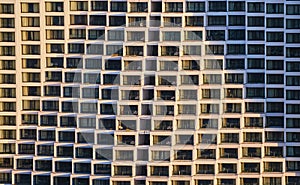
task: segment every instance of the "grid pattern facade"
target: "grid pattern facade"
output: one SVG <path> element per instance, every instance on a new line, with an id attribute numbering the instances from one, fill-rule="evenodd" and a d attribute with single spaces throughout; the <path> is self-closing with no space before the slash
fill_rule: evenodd
<path id="1" fill-rule="evenodd" d="M 296 185 L 300 183 L 300 87 L 300 32 L 300 1 L 290 0 L 246 0 L 201 0 L 197 1 L 179 0 L 152 1 L 140 0 L 117 1 L 75 0 L 1 0 L 0 6 L 0 183 L 24 185 L 89 185 L 282 185 Z"/>

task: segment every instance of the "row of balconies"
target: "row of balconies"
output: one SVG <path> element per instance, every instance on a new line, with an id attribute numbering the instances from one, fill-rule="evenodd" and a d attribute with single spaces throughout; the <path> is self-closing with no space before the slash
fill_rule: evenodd
<path id="1" fill-rule="evenodd" d="M 56 175 L 52 177 L 49 175 L 33 175 L 26 173 L 20 173 L 12 175 L 13 174 L 5 172 L 1 174 L 1 182 L 7 184 L 12 184 L 12 182 L 22 185 L 29 184 L 33 183 L 39 185 L 51 185 L 49 184 L 58 185 L 64 184 L 83 185 L 81 184 L 90 185 L 88 184 L 95 185 L 142 185 L 147 185 L 145 184 L 154 185 L 189 185 L 193 184 L 198 185 L 214 185 L 212 184 L 221 185 L 257 185 L 261 183 L 264 185 L 282 185 L 283 180 L 282 177 L 263 177 L 262 179 L 258 178 L 241 177 L 240 179 L 232 178 L 226 178 L 220 177 L 214 180 L 210 178 L 206 180 L 192 180 L 188 179 L 180 180 L 174 180 L 160 179 L 162 178 L 155 179 L 155 177 L 151 177 L 152 180 L 146 182 L 146 180 L 135 179 L 134 181 L 128 178 L 120 180 L 117 179 L 111 180 L 108 178 L 98 178 L 93 176 L 89 177 L 72 177 L 60 175 Z M 286 176 L 286 185 L 296 185 L 300 181 L 299 177 L 290 176 Z M 50 182 L 52 178 L 52 183 Z"/>

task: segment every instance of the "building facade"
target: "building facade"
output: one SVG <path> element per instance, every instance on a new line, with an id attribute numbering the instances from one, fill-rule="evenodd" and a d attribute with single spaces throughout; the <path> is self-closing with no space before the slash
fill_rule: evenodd
<path id="1" fill-rule="evenodd" d="M 107 0 L 1 0 L 0 5 L 0 174 L 0 183 L 22 185 L 228 185 L 300 185 L 300 0 L 154 0 Z"/>

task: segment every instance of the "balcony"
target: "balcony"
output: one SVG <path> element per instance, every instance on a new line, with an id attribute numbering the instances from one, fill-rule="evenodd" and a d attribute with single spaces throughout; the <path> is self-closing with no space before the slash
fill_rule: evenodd
<path id="1" fill-rule="evenodd" d="M 73 158 L 74 155 L 73 148 L 72 146 L 57 146 L 57 155 L 58 157 Z"/>
<path id="2" fill-rule="evenodd" d="M 33 170 L 33 159 L 17 159 L 17 169 L 28 170 Z"/>
<path id="3" fill-rule="evenodd" d="M 115 119 L 107 119 L 103 118 L 105 119 L 99 119 L 99 129 L 108 130 L 115 130 L 116 126 L 115 125 Z"/>
<path id="4" fill-rule="evenodd" d="M 170 105 L 165 105 L 167 106 L 156 106 L 156 115 L 161 115 L 170 116 L 174 116 L 174 106 Z"/>
<path id="5" fill-rule="evenodd" d="M 177 150 L 179 151 L 175 151 L 174 161 L 175 160 L 192 160 L 193 156 L 192 151 L 190 150 Z"/>
<path id="6" fill-rule="evenodd" d="M 265 142 L 283 142 L 284 140 L 284 133 L 282 132 L 265 132 Z"/>
<path id="7" fill-rule="evenodd" d="M 0 158 L 0 168 L 13 168 L 14 162 L 13 158 Z M 0 182 L 1 184 L 1 180 Z"/>
<path id="8" fill-rule="evenodd" d="M 169 167 L 167 166 L 151 166 L 150 169 L 151 173 L 149 174 L 152 176 L 169 176 Z"/>
<path id="9" fill-rule="evenodd" d="M 136 130 L 137 127 L 136 120 L 119 120 L 118 129 L 119 130 L 128 130 L 126 131 L 132 130 Z"/>
<path id="10" fill-rule="evenodd" d="M 161 56 L 179 56 L 179 47 L 173 46 L 162 46 L 161 49 Z"/>
<path id="11" fill-rule="evenodd" d="M 171 146 L 172 142 L 171 144 L 171 137 L 169 136 L 155 136 L 154 134 L 153 139 L 153 145 L 162 145 Z"/>
<path id="12" fill-rule="evenodd" d="M 238 157 L 238 149 L 232 148 L 224 148 L 220 149 L 220 158 L 233 158 L 237 159 Z"/>
<path id="13" fill-rule="evenodd" d="M 240 128 L 240 119 L 238 118 L 227 118 L 223 119 L 222 129 L 223 128 Z"/>
<path id="14" fill-rule="evenodd" d="M 114 175 L 117 176 L 132 176 L 132 167 L 130 166 L 115 166 L 114 169 Z"/>
<path id="15" fill-rule="evenodd" d="M 242 178 L 241 181 L 241 185 L 259 185 L 259 179 L 257 178 Z M 274 184 L 269 184 L 272 185 Z"/>
<path id="16" fill-rule="evenodd" d="M 242 163 L 242 172 L 245 173 L 260 173 L 260 164 L 258 163 Z"/>
<path id="17" fill-rule="evenodd" d="M 199 137 L 199 144 L 217 144 L 217 134 L 200 134 Z"/>
<path id="18" fill-rule="evenodd" d="M 225 103 L 227 104 L 223 104 L 224 109 L 224 113 L 241 113 L 241 111 L 242 105 L 239 103 Z"/>
<path id="19" fill-rule="evenodd" d="M 196 173 L 199 174 L 215 174 L 215 165 L 211 164 L 199 164 L 201 165 L 196 165 Z"/>
<path id="20" fill-rule="evenodd" d="M 31 155 L 29 154 L 34 155 L 35 153 L 35 145 L 33 144 L 19 144 L 18 147 L 18 154 L 26 154 Z"/>
<path id="21" fill-rule="evenodd" d="M 191 174 L 191 166 L 187 165 L 174 165 L 173 168 L 173 175 L 186 175 L 190 176 Z"/>
<path id="22" fill-rule="evenodd" d="M 253 133 L 248 132 L 244 133 L 244 142 L 251 142 L 249 143 L 257 142 L 261 143 L 262 141 L 262 133 Z"/>
<path id="23" fill-rule="evenodd" d="M 237 165 L 235 164 L 226 163 L 226 164 L 224 163 L 225 164 L 220 163 L 222 164 L 219 164 L 219 173 L 237 173 Z"/>
<path id="24" fill-rule="evenodd" d="M 40 156 L 54 156 L 54 146 L 52 145 L 37 145 L 37 155 Z"/>
<path id="25" fill-rule="evenodd" d="M 130 116 L 134 115 L 138 115 L 138 105 L 120 105 L 120 115 L 132 115 Z"/>
<path id="26" fill-rule="evenodd" d="M 111 176 L 111 164 L 94 164 L 94 174 L 106 176 Z"/>
<path id="27" fill-rule="evenodd" d="M 197 159 L 216 159 L 216 150 L 214 149 L 198 149 L 197 152 Z"/>
<path id="28" fill-rule="evenodd" d="M 205 129 L 205 128 L 208 129 L 217 129 L 218 127 L 218 119 L 201 119 L 199 120 L 200 122 L 200 128 Z"/>
<path id="29" fill-rule="evenodd" d="M 194 145 L 194 136 L 192 135 L 177 135 L 175 136 L 176 138 L 176 144 L 181 145 Z"/>
<path id="30" fill-rule="evenodd" d="M 245 128 L 246 127 L 251 127 L 249 128 L 254 127 L 262 128 L 263 126 L 263 118 L 261 117 L 248 117 L 244 118 L 245 123 L 244 121 Z"/>
<path id="31" fill-rule="evenodd" d="M 245 147 L 244 149 L 243 147 L 242 154 L 243 152 L 243 157 L 255 158 L 258 157 L 260 158 L 261 156 L 261 148 Z"/>
<path id="32" fill-rule="evenodd" d="M 118 136 L 117 137 L 117 144 L 120 145 L 135 145 L 136 141 L 135 143 L 135 136 L 127 135 L 120 135 Z"/>
<path id="33" fill-rule="evenodd" d="M 166 100 L 175 101 L 175 91 L 157 91 L 157 98 L 159 99 Z"/>
<path id="34" fill-rule="evenodd" d="M 85 158 L 90 159 L 88 158 L 93 158 L 93 149 L 88 147 L 79 147 L 77 148 L 76 149 L 76 156 L 74 157 L 79 158 Z"/>
<path id="35" fill-rule="evenodd" d="M 126 55 L 129 56 L 143 56 L 144 52 L 143 51 L 143 46 L 127 46 L 126 49 Z"/>
<path id="36" fill-rule="evenodd" d="M 239 143 L 239 134 L 237 133 L 222 133 L 221 136 L 221 143 Z"/>
<path id="37" fill-rule="evenodd" d="M 175 76 L 158 76 L 158 85 L 174 86 L 178 85 L 177 84 L 177 77 Z"/>
<path id="38" fill-rule="evenodd" d="M 112 134 L 98 134 L 97 137 L 97 144 L 106 145 L 114 145 L 114 135 Z M 119 138 L 122 139 L 122 137 Z M 121 144 L 121 141 L 120 142 Z"/>
<path id="39" fill-rule="evenodd" d="M 268 157 L 283 157 L 283 147 L 265 147 L 265 156 Z"/>
<path id="40" fill-rule="evenodd" d="M 90 174 L 91 172 L 91 164 L 89 163 L 76 163 L 72 164 L 74 165 L 74 173 L 77 174 L 75 173 L 80 174 Z M 81 183 L 77 184 L 79 185 Z"/>
<path id="41" fill-rule="evenodd" d="M 283 165 L 282 162 L 264 162 L 264 172 L 281 172 L 283 171 L 283 167 L 282 169 Z"/>
<path id="42" fill-rule="evenodd" d="M 178 62 L 176 61 L 160 61 L 160 71 L 177 71 L 178 69 Z"/>
<path id="43" fill-rule="evenodd" d="M 58 132 L 59 136 L 59 142 L 69 142 L 74 143 L 75 141 L 75 132 L 69 131 L 60 131 Z"/>
<path id="44" fill-rule="evenodd" d="M 170 121 L 164 120 L 166 121 L 155 121 L 154 124 L 154 130 L 161 130 L 168 131 L 172 131 L 173 125 L 172 121 Z"/>
<path id="45" fill-rule="evenodd" d="M 146 17 L 129 17 L 128 20 L 129 23 L 128 24 L 129 27 L 146 27 Z"/>

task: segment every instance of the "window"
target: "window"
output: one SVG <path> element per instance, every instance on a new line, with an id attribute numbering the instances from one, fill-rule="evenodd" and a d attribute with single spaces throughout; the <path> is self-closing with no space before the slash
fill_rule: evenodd
<path id="1" fill-rule="evenodd" d="M 267 28 L 283 28 L 284 26 L 284 18 L 267 18 Z"/>
<path id="2" fill-rule="evenodd" d="M 229 11 L 245 11 L 245 2 L 243 1 L 239 2 L 241 1 L 229 1 Z"/>
<path id="3" fill-rule="evenodd" d="M 246 105 L 246 112 L 259 113 L 263 113 L 264 111 L 264 103 L 263 103 L 247 102 Z"/>
<path id="4" fill-rule="evenodd" d="M 46 16 L 46 26 L 64 26 L 64 17 L 62 16 Z"/>
<path id="5" fill-rule="evenodd" d="M 248 12 L 251 13 L 264 13 L 264 3 L 262 2 L 249 2 L 248 5 Z"/>
<path id="6" fill-rule="evenodd" d="M 190 60 L 183 60 L 182 63 L 182 69 L 185 70 L 199 70 L 200 68 L 199 63 L 200 65 L 200 61 Z"/>
<path id="7" fill-rule="evenodd" d="M 236 55 L 244 55 L 246 51 L 245 50 L 245 44 L 228 44 L 227 47 L 227 54 Z"/>
<path id="8" fill-rule="evenodd" d="M 287 62 L 286 65 L 286 71 L 289 72 L 300 72 L 300 63 L 296 62 Z"/>
<path id="9" fill-rule="evenodd" d="M 204 62 L 204 69 L 217 69 L 222 70 L 223 68 L 223 60 L 213 59 L 205 59 Z"/>
<path id="10" fill-rule="evenodd" d="M 124 26 L 126 22 L 125 16 L 110 16 L 109 19 L 109 26 Z"/>
<path id="11" fill-rule="evenodd" d="M 282 46 L 267 46 L 267 56 L 284 56 L 284 47 Z"/>
<path id="12" fill-rule="evenodd" d="M 246 88 L 246 97 L 249 98 L 264 98 L 265 96 L 265 89 L 263 88 Z"/>
<path id="13" fill-rule="evenodd" d="M 22 21 L 21 23 L 22 27 L 39 27 L 40 25 L 40 17 L 21 17 L 21 21 Z M 47 23 L 45 24 L 48 25 Z M 46 21 L 47 22 L 47 18 Z"/>
<path id="14" fill-rule="evenodd" d="M 245 40 L 245 30 L 237 30 L 229 29 L 228 32 L 228 40 Z"/>
<path id="15" fill-rule="evenodd" d="M 63 12 L 64 10 L 63 2 L 46 2 L 45 7 L 46 5 L 46 12 Z"/>
<path id="16" fill-rule="evenodd" d="M 265 79 L 265 74 L 263 73 L 247 73 L 247 83 L 264 83 Z"/>
<path id="17" fill-rule="evenodd" d="M 88 2 L 86 1 L 70 1 L 70 10 L 73 11 L 87 11 L 88 9 Z"/>
<path id="18" fill-rule="evenodd" d="M 227 2 L 223 1 L 209 1 L 209 11 L 216 12 L 226 12 L 227 10 Z"/>
<path id="19" fill-rule="evenodd" d="M 226 16 L 208 16 L 208 26 L 226 26 Z"/>
<path id="20" fill-rule="evenodd" d="M 186 22 L 185 22 L 186 24 L 184 25 L 189 26 L 203 26 L 203 16 L 186 16 L 185 18 Z"/>
<path id="21" fill-rule="evenodd" d="M 39 3 L 21 3 L 21 12 L 24 13 L 39 13 Z"/>
<path id="22" fill-rule="evenodd" d="M 22 54 L 25 55 L 39 55 L 40 53 L 40 45 L 22 45 Z"/>
<path id="23" fill-rule="evenodd" d="M 64 30 L 46 30 L 46 39 L 49 40 L 64 40 Z M 36 31 L 29 31 L 29 34 L 27 31 L 27 35 L 24 36 L 29 36 L 29 38 L 36 39 L 40 40 L 40 32 Z"/>
<path id="24" fill-rule="evenodd" d="M 15 60 L 0 60 L 0 69 L 3 70 L 15 70 Z"/>
<path id="25" fill-rule="evenodd" d="M 205 54 L 208 55 L 224 55 L 224 45 L 206 45 L 205 48 Z"/>
<path id="26" fill-rule="evenodd" d="M 202 89 L 202 98 L 205 99 L 220 99 L 221 95 L 220 97 L 220 90 L 218 89 Z"/>
<path id="27" fill-rule="evenodd" d="M 251 17 L 253 16 L 248 16 L 248 27 L 264 27 L 265 17 L 259 16 Z"/>
<path id="28" fill-rule="evenodd" d="M 282 32 L 267 32 L 267 42 L 284 42 L 284 33 Z"/>
<path id="29" fill-rule="evenodd" d="M 245 67 L 245 63 L 244 59 L 226 59 L 226 64 L 225 68 L 228 69 L 244 69 Z"/>
<path id="30" fill-rule="evenodd" d="M 300 85 L 300 77 L 298 76 L 286 76 L 286 85 L 289 86 L 296 86 Z"/>
<path id="31" fill-rule="evenodd" d="M 300 58 L 300 48 L 298 47 L 287 47 L 286 50 L 286 57 L 289 58 Z"/>
<path id="32" fill-rule="evenodd" d="M 186 12 L 205 12 L 205 2 L 186 2 Z"/>
<path id="33" fill-rule="evenodd" d="M 248 40 L 265 40 L 264 31 L 248 31 Z"/>
<path id="34" fill-rule="evenodd" d="M 264 55 L 265 53 L 265 45 L 263 44 L 248 44 L 248 54 L 258 55 L 260 54 Z"/>
<path id="35" fill-rule="evenodd" d="M 165 5 L 165 12 L 183 12 L 183 3 L 181 2 L 166 2 Z"/>
<path id="36" fill-rule="evenodd" d="M 267 60 L 267 69 L 270 70 L 282 70 L 284 69 L 284 65 L 283 60 Z"/>
<path id="37" fill-rule="evenodd" d="M 46 44 L 46 53 L 64 53 L 64 44 Z"/>
<path id="38" fill-rule="evenodd" d="M 231 26 L 245 26 L 245 16 L 239 15 L 229 15 L 229 21 L 228 25 Z"/>
<path id="39" fill-rule="evenodd" d="M 15 19 L 13 18 L 0 18 L 0 27 L 3 28 L 14 28 L 15 26 Z"/>
<path id="40" fill-rule="evenodd" d="M 225 40 L 225 31 L 223 30 L 206 30 L 206 40 L 212 41 L 215 40 Z"/>
<path id="41" fill-rule="evenodd" d="M 127 2 L 111 2 L 110 6 L 111 12 L 127 12 Z"/>
<path id="42" fill-rule="evenodd" d="M 274 113 L 284 113 L 284 103 L 280 102 L 267 102 L 267 112 Z"/>
<path id="43" fill-rule="evenodd" d="M 162 32 L 163 36 L 163 41 L 180 41 L 181 37 L 180 32 Z"/>
<path id="44" fill-rule="evenodd" d="M 188 45 L 186 46 L 187 45 L 183 46 L 183 55 L 196 55 L 201 56 L 201 46 L 193 45 Z"/>
<path id="45" fill-rule="evenodd" d="M 233 73 L 226 73 L 225 76 L 225 83 L 228 84 L 232 83 L 233 84 L 243 84 L 244 80 L 244 78 L 243 80 L 244 76 L 243 74 Z"/>
<path id="46" fill-rule="evenodd" d="M 127 34 L 127 40 L 130 41 L 145 41 L 145 32 L 141 31 L 128 31 Z"/>
<path id="47" fill-rule="evenodd" d="M 105 1 L 91 1 L 91 10 L 94 11 L 107 11 L 108 9 L 108 3 Z"/>
<path id="48" fill-rule="evenodd" d="M 105 38 L 105 31 L 103 30 L 88 30 L 88 39 L 91 40 L 104 40 Z"/>
<path id="49" fill-rule="evenodd" d="M 148 3 L 146 2 L 131 2 L 130 5 L 130 12 L 148 12 Z"/>
<path id="50" fill-rule="evenodd" d="M 289 43 L 300 43 L 300 34 L 298 33 L 286 33 L 286 42 Z"/>
<path id="51" fill-rule="evenodd" d="M 267 14 L 283 14 L 284 12 L 284 4 L 280 3 L 268 3 L 267 6 Z M 289 5 L 287 5 L 287 10 L 289 9 Z"/>
<path id="52" fill-rule="evenodd" d="M 289 15 L 300 15 L 300 5 L 294 4 L 290 4 L 292 5 L 287 4 L 286 7 L 286 14 Z"/>
<path id="53" fill-rule="evenodd" d="M 2 3 L 4 4 L 0 4 L 0 13 L 3 14 L 14 14 L 14 4 Z"/>
<path id="54" fill-rule="evenodd" d="M 85 59 L 85 68 L 88 69 L 101 69 L 102 67 L 102 63 L 101 59 L 97 59 L 87 58 L 89 59 Z"/>
<path id="55" fill-rule="evenodd" d="M 69 29 L 69 38 L 72 39 L 86 39 L 86 30 L 84 29 Z"/>
<path id="56" fill-rule="evenodd" d="M 247 68 L 250 69 L 264 69 L 265 67 L 265 63 L 264 59 L 257 58 L 253 59 L 255 58 L 251 59 L 250 57 L 247 61 Z"/>
<path id="57" fill-rule="evenodd" d="M 70 24 L 73 25 L 87 25 L 87 15 L 70 15 Z M 90 20 L 90 25 L 94 25 L 93 22 L 95 20 L 91 15 Z M 97 25 L 96 22 L 95 25 Z M 100 18 L 99 20 L 101 20 Z"/>
<path id="58" fill-rule="evenodd" d="M 128 17 L 128 26 L 131 27 L 145 27 L 146 25 L 146 17 Z"/>
<path id="59" fill-rule="evenodd" d="M 222 82 L 222 76 L 219 74 L 203 74 L 203 83 L 206 84 L 221 84 Z"/>
<path id="60" fill-rule="evenodd" d="M 108 30 L 108 40 L 111 41 L 124 41 L 124 31 L 122 30 Z"/>
<path id="61" fill-rule="evenodd" d="M 13 32 L 0 32 L 0 41 L 3 42 L 14 42 L 15 40 L 15 33 Z"/>
<path id="62" fill-rule="evenodd" d="M 300 91 L 298 90 L 287 90 L 286 93 L 286 99 L 289 100 L 300 100 Z"/>
<path id="63" fill-rule="evenodd" d="M 300 29 L 300 19 L 286 19 L 286 29 Z"/>

